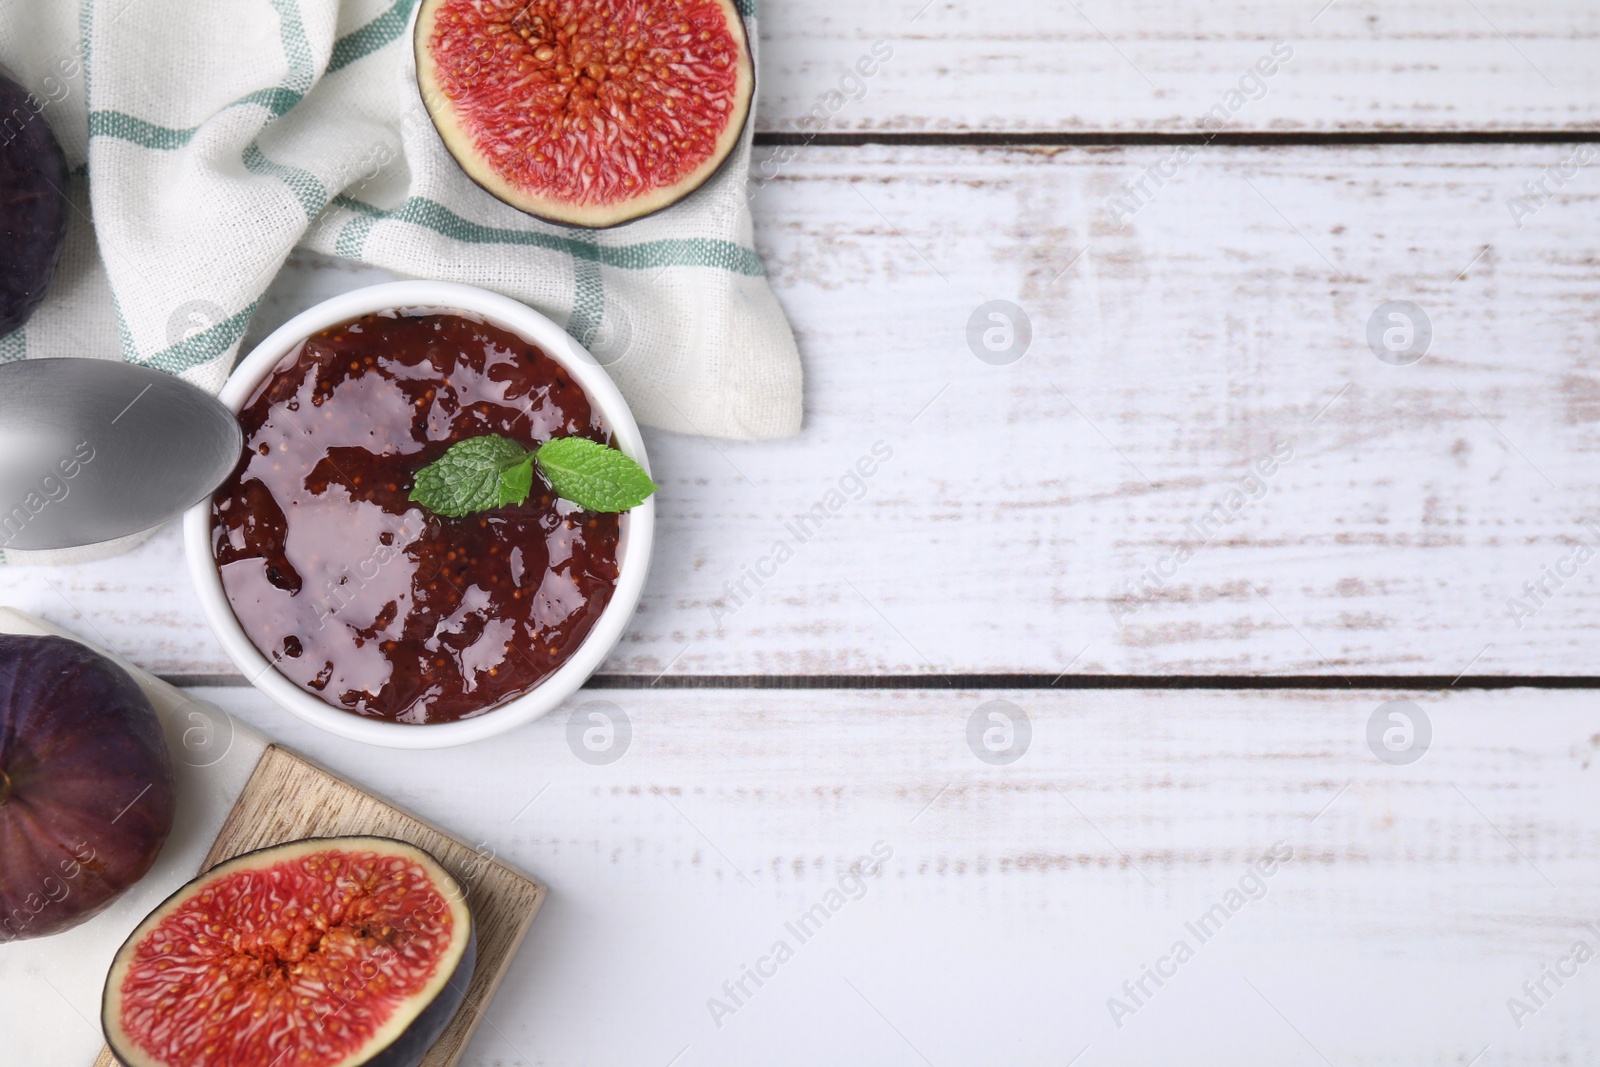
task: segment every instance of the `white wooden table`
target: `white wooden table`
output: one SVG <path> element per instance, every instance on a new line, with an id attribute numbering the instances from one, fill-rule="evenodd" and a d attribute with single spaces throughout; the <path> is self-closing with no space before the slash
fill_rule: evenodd
<path id="1" fill-rule="evenodd" d="M 127 556 L 78 568 L 0 569 L 0 600 L 100 639 L 291 746 L 538 874 L 553 894 L 466 1060 L 480 1065 L 923 1064 L 1535 1064 L 1600 1062 L 1600 962 L 1600 918 L 1600 562 L 1574 563 L 1576 548 L 1600 541 L 1600 148 L 1577 164 L 1600 121 L 1600 6 L 1579 0 L 1033 3 L 796 0 L 766 10 L 756 198 L 758 242 L 807 361 L 807 427 L 795 440 L 749 446 L 652 433 L 649 444 L 662 485 L 659 555 L 643 606 L 618 652 L 572 708 L 495 742 L 441 753 L 396 753 L 339 741 L 276 711 L 233 674 L 189 590 L 175 528 Z M 380 277 L 346 263 L 298 257 L 268 295 L 252 337 L 320 298 Z M 893 457 L 770 577 L 744 578 L 875 444 Z M 967 335 L 973 311 L 992 299 L 1020 305 L 1032 326 L 1026 354 L 1004 366 L 978 359 Z M 1424 310 L 1432 342 L 1409 366 L 1381 360 L 1367 338 L 1374 311 L 1398 299 Z M 569 711 L 626 717 L 632 740 L 613 763 L 578 758 Z M 871 79 L 845 76 L 880 41 L 893 53 Z M 1419 732 L 1380 741 L 1396 699 Z M 1177 166 L 1202 118 L 1220 134 Z M 1107 203 L 1148 172 L 1134 212 Z M 874 878 L 852 876 L 875 846 L 889 855 Z M 1245 72 L 1277 54 L 1271 77 Z"/>

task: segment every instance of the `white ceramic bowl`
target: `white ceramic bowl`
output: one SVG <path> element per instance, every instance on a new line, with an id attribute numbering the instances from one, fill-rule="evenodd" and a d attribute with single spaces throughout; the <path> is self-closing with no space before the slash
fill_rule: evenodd
<path id="1" fill-rule="evenodd" d="M 451 723 L 412 725 L 386 722 L 343 711 L 302 689 L 276 670 L 246 635 L 227 598 L 210 545 L 211 500 L 194 505 L 183 518 L 188 567 L 206 616 L 231 660 L 252 683 L 283 709 L 336 735 L 377 745 L 411 749 L 442 748 L 472 742 L 511 730 L 546 714 L 578 690 L 616 645 L 637 607 L 650 562 L 656 502 L 652 498 L 622 516 L 618 555 L 619 575 L 611 599 L 589 634 L 568 660 L 531 691 L 477 717 Z M 536 344 L 575 378 L 612 431 L 616 447 L 649 470 L 640 430 L 619 390 L 592 356 L 549 318 L 510 298 L 468 285 L 427 281 L 406 281 L 367 287 L 332 298 L 296 316 L 265 339 L 235 368 L 218 398 L 236 414 L 258 385 L 298 343 L 315 332 L 365 314 L 393 308 L 430 308 L 471 312 Z"/>

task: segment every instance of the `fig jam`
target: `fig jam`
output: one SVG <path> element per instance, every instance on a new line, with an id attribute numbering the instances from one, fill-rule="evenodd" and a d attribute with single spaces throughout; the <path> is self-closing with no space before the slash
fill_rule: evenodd
<path id="1" fill-rule="evenodd" d="M 533 688 L 566 660 L 588 634 L 611 597 L 617 576 L 618 515 L 591 513 L 557 497 L 536 469 L 527 502 L 457 518 L 441 517 L 408 500 L 415 474 L 460 440 L 497 433 L 531 448 L 555 436 L 582 436 L 608 444 L 608 430 L 575 380 L 536 346 L 509 332 L 459 312 L 391 311 L 373 314 L 316 333 L 287 354 L 250 398 L 239 416 L 247 444 L 240 464 L 212 499 L 212 548 L 232 610 L 255 645 L 287 678 L 334 706 L 358 715 L 411 724 L 451 722 L 482 713 Z"/>

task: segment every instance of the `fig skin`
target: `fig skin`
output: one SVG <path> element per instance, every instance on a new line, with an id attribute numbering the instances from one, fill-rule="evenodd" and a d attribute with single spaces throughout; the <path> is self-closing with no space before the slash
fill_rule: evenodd
<path id="1" fill-rule="evenodd" d="M 463 1002 L 476 966 L 476 926 L 474 922 L 468 946 L 442 991 L 396 1040 L 373 1057 L 363 1062 L 360 1067 L 418 1067 L 443 1034 Z"/>
<path id="2" fill-rule="evenodd" d="M 219 877 L 258 864 L 268 866 L 292 852 L 347 849 L 377 851 L 423 858 L 437 868 L 445 884 L 434 886 L 448 896 L 457 894 L 455 914 L 467 924 L 467 940 L 460 957 L 441 988 L 400 1033 L 384 1045 L 367 1050 L 342 1063 L 347 1067 L 418 1067 L 448 1027 L 464 1001 L 476 968 L 477 921 L 466 904 L 465 891 L 438 859 L 411 842 L 381 836 L 365 835 L 301 839 L 263 847 L 218 863 L 167 897 L 129 936 L 114 956 L 101 1002 L 101 1027 L 114 1061 L 126 1067 L 146 1067 L 158 1063 L 142 1051 L 122 1048 L 125 1038 L 118 1019 L 117 1003 L 112 989 L 127 972 L 124 963 L 158 924 L 151 922 L 197 894 Z M 187 1064 L 183 1067 L 213 1067 L 209 1064 Z"/>
<path id="3" fill-rule="evenodd" d="M 172 827 L 176 806 L 172 761 L 157 716 L 144 694 L 122 668 L 77 642 L 53 636 L 0 635 L 0 942 L 47 936 L 77 925 L 103 909 L 149 871 Z"/>
<path id="4" fill-rule="evenodd" d="M 69 212 L 67 160 L 41 109 L 22 86 L 0 69 L 0 247 L 5 250 L 0 260 L 0 337 L 22 326 L 44 297 L 59 260 L 66 236 Z"/>

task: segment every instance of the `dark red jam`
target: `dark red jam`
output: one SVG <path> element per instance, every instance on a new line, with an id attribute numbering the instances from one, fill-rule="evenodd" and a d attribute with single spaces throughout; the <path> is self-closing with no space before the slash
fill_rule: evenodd
<path id="1" fill-rule="evenodd" d="M 608 431 L 586 395 L 566 371 L 532 343 L 464 314 L 393 311 L 374 314 L 317 333 L 290 352 L 250 398 L 240 416 L 247 446 L 238 468 L 213 498 L 212 547 L 232 609 L 255 645 L 294 683 L 350 713 L 403 723 L 441 723 L 474 716 L 526 692 L 559 667 L 586 637 L 610 599 L 617 577 L 618 515 L 590 513 L 557 497 L 536 471 L 528 502 L 455 519 L 438 516 L 407 500 L 416 473 L 462 439 L 499 433 L 531 448 L 552 437 L 578 435 L 608 443 Z"/>

